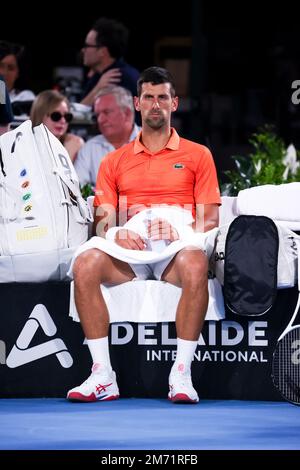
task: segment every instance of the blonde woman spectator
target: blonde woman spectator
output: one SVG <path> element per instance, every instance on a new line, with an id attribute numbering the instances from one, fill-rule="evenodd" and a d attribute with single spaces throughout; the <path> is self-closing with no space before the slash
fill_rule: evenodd
<path id="1" fill-rule="evenodd" d="M 30 117 L 33 125 L 34 126 L 44 123 L 47 127 L 62 143 L 68 152 L 72 161 L 76 159 L 78 152 L 84 143 L 84 140 L 80 137 L 74 134 L 67 132 L 69 123 L 72 121 L 73 116 L 70 110 L 69 102 L 65 96 L 54 90 L 46 90 L 38 94 L 32 106 Z"/>

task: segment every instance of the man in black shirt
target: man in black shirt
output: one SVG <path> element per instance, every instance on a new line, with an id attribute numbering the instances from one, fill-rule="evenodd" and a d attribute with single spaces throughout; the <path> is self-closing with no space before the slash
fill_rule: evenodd
<path id="1" fill-rule="evenodd" d="M 111 85 L 118 85 L 128 89 L 135 97 L 136 91 L 137 81 L 139 77 L 139 73 L 137 69 L 126 63 L 123 57 L 127 48 L 128 38 L 128 30 L 123 24 L 113 19 L 103 18 L 98 19 L 94 24 L 86 36 L 85 43 L 82 49 L 84 65 L 90 69 L 91 75 L 84 88 L 81 103 L 87 105 L 92 105 L 97 94 L 101 88 Z"/>

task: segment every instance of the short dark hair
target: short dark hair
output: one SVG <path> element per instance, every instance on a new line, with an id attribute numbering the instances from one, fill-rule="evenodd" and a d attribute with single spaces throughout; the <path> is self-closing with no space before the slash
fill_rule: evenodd
<path id="1" fill-rule="evenodd" d="M 138 80 L 137 85 L 137 95 L 140 96 L 142 91 L 142 83 L 151 83 L 154 85 L 165 83 L 170 83 L 171 86 L 170 89 L 172 97 L 174 97 L 176 93 L 175 90 L 175 85 L 174 80 L 170 72 L 164 68 L 155 66 L 153 66 L 144 70 L 141 74 Z"/>
<path id="2" fill-rule="evenodd" d="M 128 43 L 129 32 L 125 25 L 117 21 L 117 20 L 104 17 L 101 17 L 94 23 L 91 29 L 97 32 L 97 36 L 96 40 L 98 45 L 107 47 L 109 52 L 112 57 L 117 59 L 123 57 L 126 51 Z"/>

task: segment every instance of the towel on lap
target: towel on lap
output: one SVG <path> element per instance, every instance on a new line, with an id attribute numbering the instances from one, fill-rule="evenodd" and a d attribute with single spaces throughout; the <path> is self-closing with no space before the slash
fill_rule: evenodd
<path id="1" fill-rule="evenodd" d="M 137 280 L 118 285 L 109 287 L 101 285 L 101 289 L 108 308 L 111 322 L 121 322 L 125 321 L 140 322 L 152 322 L 175 321 L 176 311 L 181 292 L 181 288 L 172 285 L 166 282 L 153 280 L 141 281 Z M 107 238 L 94 237 L 79 247 L 74 256 L 69 273 L 71 277 L 74 260 L 78 255 L 91 248 L 96 248 L 118 259 L 131 264 L 150 264 L 165 260 L 187 246 L 194 246 L 203 250 L 210 256 L 213 251 L 217 228 L 204 233 L 194 233 L 190 225 L 193 221 L 191 213 L 179 208 L 154 208 L 155 217 L 166 219 L 178 232 L 181 239 L 168 244 L 163 251 L 154 251 L 155 243 L 153 245 L 153 251 L 145 250 L 130 250 L 122 248 L 113 241 L 116 232 L 120 227 L 110 228 Z M 206 320 L 217 320 L 225 317 L 223 299 L 221 287 L 217 280 L 209 280 L 209 305 Z M 149 214 L 149 210 L 142 211 L 127 222 L 123 227 L 134 231 L 143 237 L 147 236 L 145 228 L 145 220 Z M 70 315 L 75 321 L 79 321 L 79 319 L 74 300 L 73 282 L 71 282 Z"/>
<path id="2" fill-rule="evenodd" d="M 108 231 L 111 235 L 106 239 L 96 236 L 78 247 L 73 258 L 69 273 L 72 277 L 72 270 L 74 261 L 77 256 L 87 250 L 92 248 L 96 248 L 115 258 L 130 264 L 150 264 L 162 261 L 175 254 L 182 249 L 188 246 L 193 246 L 207 252 L 209 257 L 214 247 L 214 240 L 218 229 L 216 228 L 206 232 L 194 232 L 189 225 L 193 220 L 191 214 L 186 210 L 178 208 L 154 208 L 155 216 L 168 220 L 176 229 L 180 235 L 180 239 L 173 242 L 166 246 L 163 251 L 135 250 L 124 249 L 113 241 L 116 231 L 123 228 L 132 230 L 144 237 L 146 236 L 145 223 L 145 219 L 149 210 L 142 211 L 133 217 L 122 227 L 114 227 Z"/>

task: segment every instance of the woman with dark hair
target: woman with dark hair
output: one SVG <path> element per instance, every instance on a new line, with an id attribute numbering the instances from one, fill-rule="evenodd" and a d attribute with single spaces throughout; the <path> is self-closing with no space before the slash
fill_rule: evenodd
<path id="1" fill-rule="evenodd" d="M 49 129 L 52 134 L 60 140 L 68 152 L 72 162 L 77 157 L 77 153 L 84 143 L 84 140 L 80 137 L 74 134 L 67 132 L 69 123 L 70 123 L 73 117 L 72 113 L 70 111 L 70 107 L 68 99 L 57 91 L 55 90 L 46 90 L 38 94 L 32 106 L 30 116 L 33 127 L 41 124 L 42 123 Z"/>
<path id="2" fill-rule="evenodd" d="M 2 75 L 6 83 L 11 102 L 29 101 L 33 101 L 36 95 L 30 90 L 25 88 L 25 78 L 23 71 L 23 66 L 25 66 L 25 50 L 23 46 L 5 41 L 0 41 L 0 75 Z"/>

